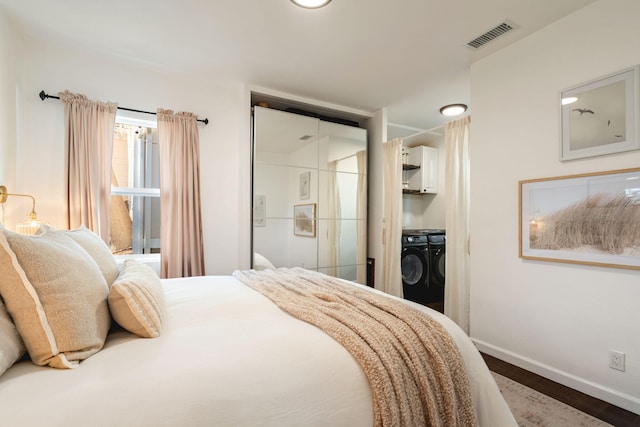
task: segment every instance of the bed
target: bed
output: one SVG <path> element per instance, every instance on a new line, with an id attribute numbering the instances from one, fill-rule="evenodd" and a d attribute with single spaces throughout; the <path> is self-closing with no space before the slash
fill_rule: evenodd
<path id="1" fill-rule="evenodd" d="M 57 369 L 46 364 L 39 366 L 26 355 L 10 365 L 0 377 L 0 425 L 9 426 L 373 426 L 377 420 L 373 405 L 371 384 L 355 357 L 342 345 L 318 328 L 287 313 L 266 296 L 247 285 L 242 276 L 253 272 L 241 272 L 233 276 L 210 276 L 175 279 L 151 279 L 151 292 L 145 290 L 149 309 L 153 312 L 153 286 L 160 286 L 162 315 L 149 321 L 159 325 L 157 329 L 136 334 L 118 325 L 125 320 L 112 320 L 103 345 L 90 355 L 72 363 L 71 369 Z M 482 358 L 467 336 L 447 317 L 426 307 L 388 296 L 361 285 L 343 282 L 355 292 L 366 292 L 420 311 L 447 330 L 460 353 L 469 383 L 474 413 L 480 426 L 516 426 L 515 421 Z M 22 259 L 11 239 L 24 239 L 5 232 L 0 233 L 0 247 L 5 253 L 0 252 L 0 277 L 6 277 L 9 262 L 14 270 Z M 89 254 L 92 245 L 76 237 L 83 233 L 66 232 L 62 243 L 69 245 L 67 236 L 75 237 Z M 11 314 L 6 282 L 3 278 L 0 288 L 7 310 Z M 126 268 L 112 281 L 110 293 L 123 277 Z M 131 262 L 128 270 L 144 271 L 144 265 Z M 95 257 L 93 266 L 101 267 L 101 262 Z"/>

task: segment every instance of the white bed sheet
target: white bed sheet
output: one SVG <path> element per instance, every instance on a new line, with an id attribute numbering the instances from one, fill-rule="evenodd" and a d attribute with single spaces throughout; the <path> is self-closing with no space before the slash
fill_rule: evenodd
<path id="1" fill-rule="evenodd" d="M 145 340 L 121 330 L 110 334 L 103 350 L 84 361 L 74 370 L 60 370 L 37 366 L 28 361 L 19 362 L 0 377 L 0 426 L 132 426 L 371 426 L 373 421 L 371 392 L 363 372 L 351 355 L 340 345 L 318 329 L 286 314 L 267 299 L 228 275 L 207 277 L 163 280 L 169 313 L 165 329 L 159 338 Z M 454 323 L 437 312 L 413 303 L 416 307 L 426 310 L 449 330 L 461 351 L 471 379 L 474 404 L 481 425 L 496 427 L 517 425 L 481 356 L 467 337 Z"/>

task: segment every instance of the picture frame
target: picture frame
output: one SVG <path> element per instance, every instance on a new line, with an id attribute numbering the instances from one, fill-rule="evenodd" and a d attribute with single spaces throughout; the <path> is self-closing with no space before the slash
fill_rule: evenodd
<path id="1" fill-rule="evenodd" d="M 561 161 L 571 160 L 623 152 L 640 149 L 640 139 L 638 133 L 637 115 L 639 110 L 639 80 L 640 66 L 635 66 L 561 91 L 561 126 L 562 130 Z"/>
<path id="2" fill-rule="evenodd" d="M 299 198 L 302 200 L 309 199 L 310 197 L 310 183 L 311 175 L 310 171 L 308 171 L 301 174 L 300 175 L 300 183 Z"/>
<path id="3" fill-rule="evenodd" d="M 519 181 L 519 257 L 524 259 L 640 270 L 640 168 L 626 169 Z"/>
<path id="4" fill-rule="evenodd" d="M 266 227 L 266 195 L 254 195 L 253 214 L 253 223 L 254 227 Z"/>
<path id="5" fill-rule="evenodd" d="M 309 204 L 304 204 L 294 205 L 294 235 L 308 237 L 316 237 L 316 203 L 311 203 Z"/>

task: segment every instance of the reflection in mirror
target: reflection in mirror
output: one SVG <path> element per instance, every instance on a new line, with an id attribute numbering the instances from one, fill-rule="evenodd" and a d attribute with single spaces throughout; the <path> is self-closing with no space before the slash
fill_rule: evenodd
<path id="1" fill-rule="evenodd" d="M 280 165 L 266 164 L 255 163 L 254 168 L 254 198 L 259 195 L 263 197 L 263 204 L 266 217 L 273 218 L 282 218 L 293 217 L 293 206 L 292 201 L 297 201 L 295 204 L 307 203 L 307 201 L 314 202 L 317 200 L 317 185 L 310 185 L 318 182 L 318 171 L 307 168 L 291 167 L 284 167 Z M 307 197 L 300 197 L 302 192 L 300 186 L 300 177 L 309 173 L 309 188 Z M 254 207 L 257 205 L 254 199 Z"/>
<path id="2" fill-rule="evenodd" d="M 638 67 L 631 69 L 566 90 L 561 93 L 562 109 L 562 160 L 566 160 L 607 154 L 638 149 L 635 114 L 637 110 L 637 81 Z"/>
<path id="3" fill-rule="evenodd" d="M 312 168 L 317 168 L 318 158 L 318 119 L 260 107 L 255 107 L 254 146 L 254 161 L 258 163 L 278 164 L 292 166 L 302 166 Z"/>
<path id="4" fill-rule="evenodd" d="M 571 151 L 624 141 L 626 137 L 625 94 L 625 81 L 619 81 L 609 85 L 576 94 L 576 102 L 570 104 L 569 111 L 571 133 L 570 140 Z"/>
<path id="5" fill-rule="evenodd" d="M 366 150 L 366 132 L 362 129 L 329 122 L 320 121 L 319 128 L 319 161 L 320 169 L 329 170 L 329 166 L 331 162 L 336 162 L 334 169 L 338 172 L 346 172 L 366 174 L 366 170 L 358 170 L 358 166 L 356 158 L 356 154 L 361 151 Z M 361 167 L 366 167 L 366 163 Z"/>
<path id="6" fill-rule="evenodd" d="M 366 130 L 261 107 L 254 107 L 253 234 L 254 267 L 259 269 L 265 259 L 276 267 L 289 267 L 300 266 L 361 283 L 366 283 L 366 202 L 367 184 Z M 294 233 L 294 206 L 316 204 L 315 234 Z"/>
<path id="7" fill-rule="evenodd" d="M 266 218 L 266 227 L 254 227 L 253 238 L 254 253 L 260 254 L 276 267 L 302 267 L 310 269 L 317 269 L 317 244 L 315 238 L 307 237 L 302 237 L 294 235 L 294 222 L 293 218 Z"/>

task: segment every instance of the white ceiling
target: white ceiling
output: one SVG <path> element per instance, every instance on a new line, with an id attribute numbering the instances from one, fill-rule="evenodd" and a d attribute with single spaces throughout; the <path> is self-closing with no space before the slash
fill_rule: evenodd
<path id="1" fill-rule="evenodd" d="M 312 10 L 297 7 L 288 0 L 1 0 L 0 5 L 21 31 L 30 36 L 41 37 L 141 63 L 157 69 L 186 73 L 211 79 L 237 80 L 256 86 L 371 112 L 387 106 L 389 122 L 418 129 L 429 129 L 448 121 L 437 110 L 446 103 L 470 103 L 469 69 L 472 62 L 493 52 L 594 1 L 590 0 L 334 0 L 325 8 Z M 506 20 L 516 24 L 519 28 L 476 50 L 466 46 L 468 42 Z"/>

